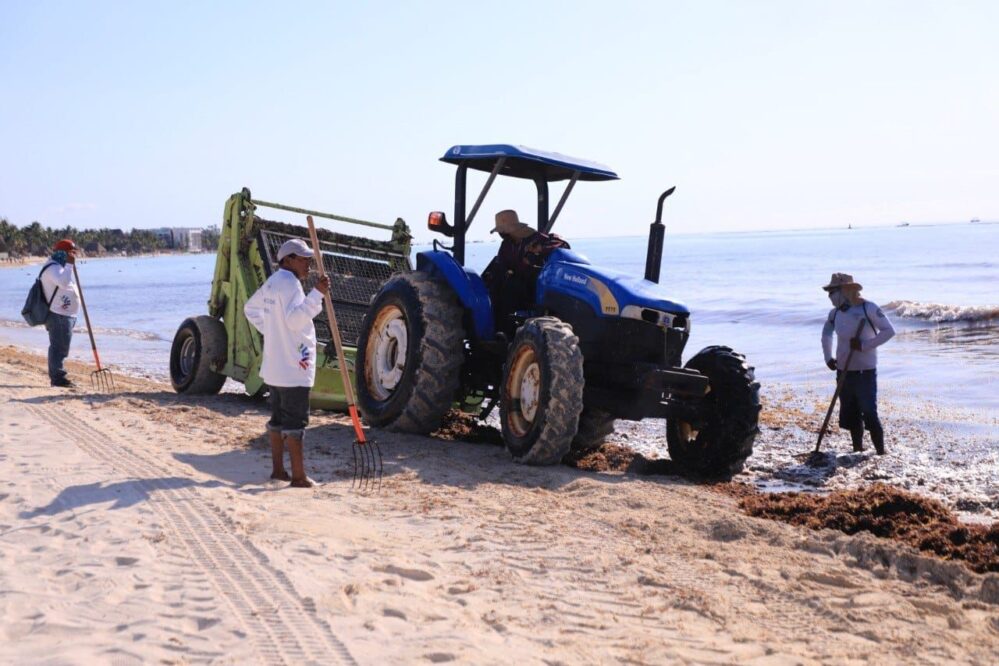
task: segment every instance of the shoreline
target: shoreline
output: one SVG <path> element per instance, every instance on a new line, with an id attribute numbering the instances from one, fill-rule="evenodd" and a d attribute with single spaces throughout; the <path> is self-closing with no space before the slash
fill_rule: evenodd
<path id="1" fill-rule="evenodd" d="M 999 574 L 980 574 L 889 540 L 825 530 L 813 531 L 743 514 L 734 495 L 676 477 L 586 472 L 563 466 L 540 468 L 515 465 L 498 445 L 377 432 L 387 471 L 379 493 L 351 491 L 350 424 L 338 414 L 313 412 L 306 440 L 307 471 L 319 484 L 302 492 L 267 479 L 269 451 L 264 433 L 267 405 L 238 395 L 180 397 L 161 383 L 121 376 L 119 393 L 108 395 L 48 388 L 42 358 L 3 346 L 0 350 L 0 474 L 5 484 L 0 512 L 0 616 L 8 638 L 0 647 L 0 661 L 22 662 L 42 659 L 100 661 L 126 653 L 142 660 L 255 661 L 262 654 L 343 664 L 447 663 L 740 662 L 949 661 L 987 663 L 994 657 Z M 83 385 L 91 368 L 71 362 L 70 375 Z"/>
<path id="2" fill-rule="evenodd" d="M 151 258 L 167 256 L 196 256 L 208 254 L 215 255 L 216 250 L 201 252 L 189 252 L 183 251 L 173 252 L 169 251 L 119 255 L 112 255 L 108 254 L 95 256 L 78 255 L 77 260 L 82 264 L 92 261 L 99 261 L 117 259 L 128 259 Z M 41 257 L 33 256 L 15 260 L 6 260 L 0 261 L 0 269 L 12 269 L 38 266 L 48 261 L 49 257 Z"/>

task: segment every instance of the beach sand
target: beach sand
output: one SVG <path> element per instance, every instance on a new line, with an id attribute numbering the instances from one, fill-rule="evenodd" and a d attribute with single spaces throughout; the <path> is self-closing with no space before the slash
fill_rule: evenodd
<path id="1" fill-rule="evenodd" d="M 0 663 L 253 663 L 392 664 L 398 663 L 551 664 L 606 663 L 994 663 L 999 644 L 999 574 L 976 575 L 959 563 L 925 557 L 905 546 L 869 536 L 807 530 L 741 514 L 735 497 L 673 477 L 588 472 L 567 467 L 531 468 L 513 464 L 502 447 L 378 432 L 387 472 L 380 493 L 351 491 L 350 425 L 339 415 L 315 413 L 307 437 L 307 467 L 318 486 L 300 491 L 267 479 L 270 458 L 263 431 L 267 405 L 232 394 L 188 399 L 159 383 L 118 376 L 120 391 L 112 395 L 49 388 L 42 358 L 7 346 L 0 357 Z M 72 364 L 72 378 L 89 389 L 88 367 Z"/>

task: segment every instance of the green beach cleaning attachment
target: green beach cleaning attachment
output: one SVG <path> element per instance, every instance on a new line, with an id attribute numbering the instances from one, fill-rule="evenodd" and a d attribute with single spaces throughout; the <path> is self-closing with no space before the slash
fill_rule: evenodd
<path id="1" fill-rule="evenodd" d="M 348 379 L 354 383 L 354 360 L 361 321 L 373 296 L 392 275 L 410 272 L 410 232 L 402 218 L 390 225 L 253 199 L 245 187 L 226 202 L 207 314 L 192 316 L 183 321 L 175 334 L 170 355 L 171 384 L 179 394 L 214 394 L 220 391 L 227 377 L 242 383 L 249 395 L 263 395 L 267 389 L 259 375 L 263 344 L 262 336 L 246 321 L 242 306 L 278 267 L 276 253 L 281 244 L 292 237 L 311 243 L 308 227 L 260 218 L 257 209 L 266 208 L 302 216 L 307 215 L 376 230 L 385 240 L 317 229 L 324 269 L 331 279 L 331 296 L 338 318 Z M 348 399 L 326 312 L 315 318 L 318 347 L 316 382 L 311 394 L 312 408 L 347 410 Z M 304 290 L 309 291 L 318 275 L 312 274 L 306 281 Z"/>

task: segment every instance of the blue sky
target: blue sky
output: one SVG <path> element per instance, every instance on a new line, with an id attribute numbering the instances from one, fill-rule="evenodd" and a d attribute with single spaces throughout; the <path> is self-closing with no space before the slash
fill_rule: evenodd
<path id="1" fill-rule="evenodd" d="M 0 214 L 14 223 L 110 227 L 203 226 L 220 221 L 225 197 L 245 185 L 261 198 L 381 221 L 404 217 L 423 239 L 427 211 L 452 209 L 453 168 L 437 160 L 451 144 L 509 142 L 584 157 L 609 165 L 622 176 L 621 182 L 578 185 L 555 229 L 568 237 L 645 234 L 661 190 L 677 185 L 664 216 L 670 232 L 825 227 L 999 219 L 999 2 L 421 2 L 0 2 Z M 493 189 L 483 206 L 484 215 L 512 206 L 533 223 L 533 186 L 517 181 Z M 485 238 L 489 225 L 482 216 L 471 237 Z"/>

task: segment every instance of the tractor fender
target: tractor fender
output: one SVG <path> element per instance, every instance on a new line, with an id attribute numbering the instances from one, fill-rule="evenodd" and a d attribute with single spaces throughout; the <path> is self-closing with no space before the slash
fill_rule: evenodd
<path id="1" fill-rule="evenodd" d="M 492 340 L 495 333 L 493 311 L 488 291 L 481 277 L 475 272 L 458 264 L 451 254 L 437 250 L 416 253 L 416 270 L 427 273 L 444 281 L 451 287 L 466 310 L 470 313 L 474 331 L 474 337 L 479 340 Z"/>

